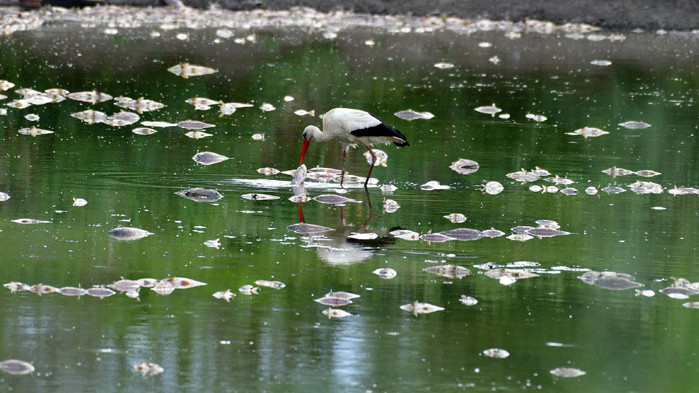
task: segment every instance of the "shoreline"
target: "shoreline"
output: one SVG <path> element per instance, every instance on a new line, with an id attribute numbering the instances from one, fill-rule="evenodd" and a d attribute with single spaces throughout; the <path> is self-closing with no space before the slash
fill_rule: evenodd
<path id="1" fill-rule="evenodd" d="M 488 19 L 498 21 L 520 22 L 529 19 L 548 21 L 558 24 L 573 23 L 584 23 L 611 30 L 630 31 L 636 29 L 651 30 L 669 30 L 690 31 L 699 29 L 699 2 L 692 0 L 669 0 L 661 2 L 654 0 L 578 0 L 572 1 L 550 0 L 529 0 L 494 2 L 490 0 L 440 0 L 433 2 L 425 2 L 421 0 L 360 0 L 352 1 L 328 0 L 184 0 L 184 4 L 192 8 L 207 9 L 214 5 L 222 9 L 234 11 L 258 9 L 269 10 L 286 10 L 296 6 L 312 8 L 320 12 L 328 12 L 344 10 L 362 14 L 455 17 L 463 19 Z M 165 5 L 162 0 L 109 0 L 93 4 L 124 6 L 156 7 Z M 82 0 L 43 0 L 44 5 L 66 6 Z M 18 6 L 18 0 L 0 0 L 0 6 Z"/>

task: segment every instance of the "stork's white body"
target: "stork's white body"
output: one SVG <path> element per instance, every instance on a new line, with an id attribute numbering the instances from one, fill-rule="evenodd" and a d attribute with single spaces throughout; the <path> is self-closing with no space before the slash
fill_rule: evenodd
<path id="1" fill-rule="evenodd" d="M 406 137 L 397 130 L 387 125 L 373 115 L 361 110 L 344 108 L 334 108 L 323 115 L 323 132 L 317 126 L 308 126 L 303 131 L 304 143 L 301 155 L 301 164 L 309 142 L 314 138 L 321 142 L 335 138 L 341 141 L 343 148 L 343 163 L 341 185 L 343 181 L 345 170 L 345 156 L 349 146 L 364 145 L 369 151 L 373 158 L 365 186 L 373 169 L 376 158 L 370 146 L 374 144 L 385 143 L 394 143 L 399 146 L 409 146 Z"/>

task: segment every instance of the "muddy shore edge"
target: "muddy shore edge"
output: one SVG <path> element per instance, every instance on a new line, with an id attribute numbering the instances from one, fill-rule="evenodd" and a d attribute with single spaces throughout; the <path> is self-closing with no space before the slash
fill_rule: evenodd
<path id="1" fill-rule="evenodd" d="M 496 20 L 520 21 L 524 19 L 537 19 L 549 21 L 559 24 L 570 22 L 581 22 L 615 30 L 629 30 L 639 28 L 652 31 L 657 29 L 691 31 L 699 28 L 699 1 L 693 0 L 510 0 L 503 1 L 483 0 L 359 0 L 353 1 L 325 0 L 183 0 L 186 5 L 197 8 L 207 8 L 213 3 L 222 8 L 231 10 L 268 9 L 286 9 L 296 6 L 310 7 L 323 12 L 343 9 L 360 13 L 383 14 L 409 14 L 415 16 L 453 16 L 466 19 L 475 18 L 485 18 Z M 164 6 L 164 0 L 96 0 L 96 4 L 147 6 Z M 43 4 L 51 4 L 65 6 L 80 1 L 93 1 L 91 0 L 43 0 Z M 0 0 L 0 6 L 14 6 L 18 4 L 18 0 Z"/>

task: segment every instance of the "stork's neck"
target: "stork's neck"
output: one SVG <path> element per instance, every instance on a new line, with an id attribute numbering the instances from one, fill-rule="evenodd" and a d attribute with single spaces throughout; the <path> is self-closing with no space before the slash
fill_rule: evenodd
<path id="1" fill-rule="evenodd" d="M 333 138 L 333 137 L 330 133 L 326 133 L 320 130 L 318 127 L 314 126 L 308 126 L 306 129 L 309 134 L 316 140 L 321 142 L 329 140 Z"/>

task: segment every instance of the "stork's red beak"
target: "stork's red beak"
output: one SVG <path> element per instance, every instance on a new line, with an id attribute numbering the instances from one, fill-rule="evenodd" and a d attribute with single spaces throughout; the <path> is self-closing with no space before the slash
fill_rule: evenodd
<path id="1" fill-rule="evenodd" d="M 311 139 L 306 140 L 304 139 L 303 143 L 302 150 L 300 158 L 300 164 L 304 163 L 303 162 L 304 157 L 308 147 L 309 143 Z"/>

